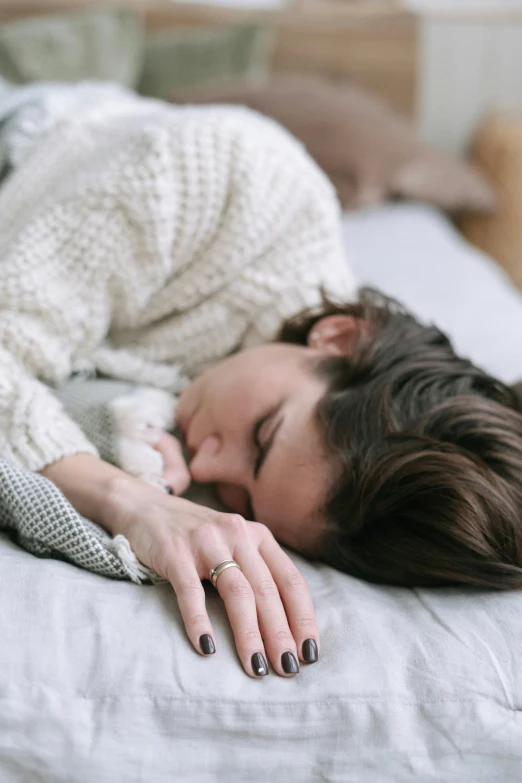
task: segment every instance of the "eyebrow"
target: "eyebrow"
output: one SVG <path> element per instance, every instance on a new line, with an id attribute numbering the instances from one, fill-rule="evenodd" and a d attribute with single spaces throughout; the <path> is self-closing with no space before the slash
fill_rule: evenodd
<path id="1" fill-rule="evenodd" d="M 260 453 L 255 465 L 254 472 L 254 479 L 257 480 L 260 472 L 272 447 L 276 435 L 283 421 L 283 418 L 280 419 L 272 431 L 271 435 L 261 449 Z M 261 419 L 256 428 L 256 434 L 261 428 L 264 422 L 269 418 L 274 418 L 281 409 L 283 405 L 283 401 L 278 404 L 274 410 L 263 419 Z"/>

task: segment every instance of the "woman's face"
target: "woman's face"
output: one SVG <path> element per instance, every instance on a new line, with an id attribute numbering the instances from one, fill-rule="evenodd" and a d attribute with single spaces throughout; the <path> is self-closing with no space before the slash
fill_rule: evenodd
<path id="1" fill-rule="evenodd" d="M 274 343 L 234 354 L 197 378 L 182 394 L 177 405 L 177 422 L 184 435 L 190 461 L 190 473 L 195 481 L 216 484 L 218 497 L 229 509 L 267 525 L 281 543 L 303 552 L 312 551 L 324 525 L 317 510 L 327 495 L 331 470 L 314 418 L 317 403 L 326 391 L 326 382 L 314 376 L 312 360 L 323 356 L 321 349 L 282 343 Z"/>

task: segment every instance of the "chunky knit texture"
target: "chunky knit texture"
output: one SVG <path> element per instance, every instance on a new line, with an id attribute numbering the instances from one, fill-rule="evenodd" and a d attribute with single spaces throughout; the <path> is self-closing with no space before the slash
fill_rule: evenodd
<path id="1" fill-rule="evenodd" d="M 245 109 L 226 107 L 179 107 L 140 98 L 125 90 L 90 85 L 82 87 L 53 87 L 38 100 L 18 113 L 0 155 L 12 168 L 0 191 L 0 457 L 33 472 L 60 458 L 81 451 L 98 452 L 65 412 L 52 389 L 76 371 L 100 371 L 112 377 L 178 391 L 185 375 L 191 377 L 234 350 L 271 340 L 283 318 L 319 301 L 320 284 L 339 297 L 351 298 L 355 285 L 343 256 L 338 207 L 332 187 L 298 142 L 271 121 Z"/>

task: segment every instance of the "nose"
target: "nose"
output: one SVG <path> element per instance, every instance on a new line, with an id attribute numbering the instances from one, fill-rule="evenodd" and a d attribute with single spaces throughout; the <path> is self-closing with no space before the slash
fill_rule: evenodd
<path id="1" fill-rule="evenodd" d="M 225 462 L 222 457 L 222 443 L 220 438 L 216 435 L 209 435 L 204 439 L 190 463 L 189 469 L 193 479 L 198 482 L 205 483 L 212 483 L 220 480 L 225 466 Z"/>
<path id="2" fill-rule="evenodd" d="M 218 499 L 228 510 L 236 512 L 247 518 L 252 519 L 253 515 L 251 508 L 247 474 L 245 472 L 244 458 L 239 448 L 235 447 L 233 443 L 223 441 L 218 435 L 212 435 L 205 438 L 190 463 L 189 468 L 192 478 L 197 482 L 215 484 Z"/>

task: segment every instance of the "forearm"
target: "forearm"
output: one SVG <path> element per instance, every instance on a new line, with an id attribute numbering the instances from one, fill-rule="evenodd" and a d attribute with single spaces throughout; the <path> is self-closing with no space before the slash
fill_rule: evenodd
<path id="1" fill-rule="evenodd" d="M 120 518 L 115 514 L 117 498 L 123 496 L 125 486 L 129 485 L 129 490 L 138 480 L 128 475 L 118 468 L 90 454 L 81 452 L 59 460 L 43 468 L 40 472 L 58 487 L 78 513 L 98 523 L 113 534 L 120 532 L 119 525 L 115 520 Z"/>

